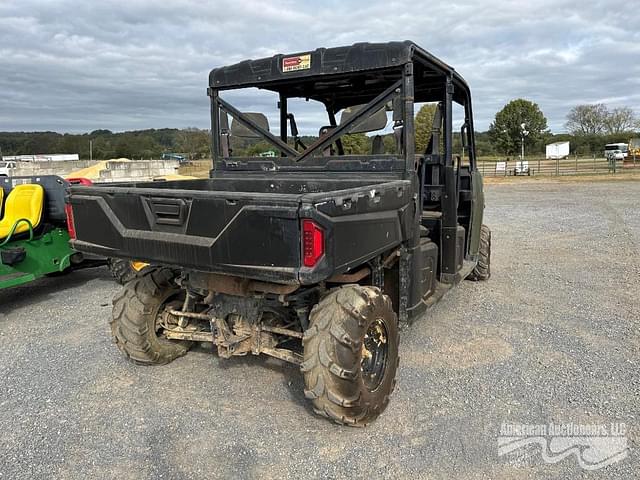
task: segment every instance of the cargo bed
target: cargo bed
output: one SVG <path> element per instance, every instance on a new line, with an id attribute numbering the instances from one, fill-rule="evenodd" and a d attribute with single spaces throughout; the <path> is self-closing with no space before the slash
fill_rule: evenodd
<path id="1" fill-rule="evenodd" d="M 124 186 L 71 186 L 69 199 L 76 225 L 76 238 L 71 244 L 79 250 L 109 257 L 119 257 L 195 270 L 220 273 L 281 283 L 314 283 L 334 273 L 343 272 L 402 242 L 407 226 L 406 210 L 410 202 L 408 181 L 370 175 L 360 179 L 348 178 L 320 178 L 278 175 L 277 179 L 263 176 L 259 178 L 235 177 L 131 184 Z M 304 267 L 301 260 L 301 221 L 304 217 L 312 219 L 324 230 L 326 253 L 314 268 Z"/>

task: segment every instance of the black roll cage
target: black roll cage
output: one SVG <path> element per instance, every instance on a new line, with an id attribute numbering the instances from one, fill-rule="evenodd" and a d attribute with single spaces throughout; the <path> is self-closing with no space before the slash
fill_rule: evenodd
<path id="1" fill-rule="evenodd" d="M 241 75 L 232 80 L 231 74 L 239 72 L 239 67 L 247 64 L 256 65 L 267 61 L 274 62 L 283 56 L 255 61 L 247 61 L 237 65 L 215 69 L 211 72 L 208 92 L 211 102 L 211 144 L 213 168 L 224 170 L 228 160 L 237 158 L 228 155 L 228 149 L 222 147 L 221 136 L 230 134 L 221 130 L 220 113 L 225 113 L 255 132 L 281 152 L 281 157 L 268 160 L 275 165 L 285 165 L 296 170 L 305 168 L 311 162 L 316 170 L 319 163 L 351 158 L 343 153 L 340 137 L 348 132 L 354 125 L 391 101 L 394 107 L 394 128 L 403 127 L 401 154 L 371 155 L 359 155 L 360 164 L 366 158 L 402 161 L 404 173 L 408 176 L 415 171 L 420 155 L 435 152 L 421 152 L 415 156 L 414 102 L 438 102 L 443 116 L 442 134 L 444 138 L 444 148 L 442 152 L 446 183 L 454 180 L 445 173 L 454 169 L 452 154 L 452 105 L 454 101 L 463 106 L 465 111 L 463 127 L 460 133 L 469 157 L 471 169 L 477 169 L 470 91 L 463 79 L 453 69 L 410 42 L 382 44 L 382 48 L 398 48 L 408 56 L 402 65 L 378 65 L 374 68 L 360 68 L 351 74 L 334 74 L 322 71 L 315 75 L 285 76 L 280 73 L 272 73 L 273 78 L 259 77 L 251 82 Z M 288 144 L 288 98 L 310 98 L 324 103 L 332 128 L 324 135 L 300 152 Z M 220 90 L 254 87 L 279 93 L 280 127 L 279 138 L 263 128 L 232 105 L 220 97 Z M 332 100 L 329 85 L 355 77 L 379 80 L 376 86 L 363 93 L 352 87 L 347 96 Z M 336 125 L 335 114 L 342 108 L 362 103 L 363 97 L 369 102 L 343 125 Z M 335 143 L 338 148 L 338 155 L 311 159 L 312 155 Z M 341 47 L 335 50 L 360 48 L 376 44 L 357 44 L 352 47 Z M 249 157 L 241 159 L 249 164 L 252 160 L 265 162 L 264 158 Z M 322 91 L 317 94 L 313 89 L 315 84 L 321 84 Z M 395 111 L 397 105 L 402 107 L 399 113 Z M 223 80 L 213 80 L 220 75 Z"/>

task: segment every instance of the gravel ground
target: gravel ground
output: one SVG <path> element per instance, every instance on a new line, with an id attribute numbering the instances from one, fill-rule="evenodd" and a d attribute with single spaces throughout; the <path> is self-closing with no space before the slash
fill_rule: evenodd
<path id="1" fill-rule="evenodd" d="M 126 362 L 108 338 L 111 299 L 118 289 L 104 269 L 87 270 L 0 293 L 0 479 L 62 478 L 311 478 L 400 478 L 638 478 L 639 396 L 639 303 L 640 182 L 609 183 L 513 184 L 488 187 L 486 221 L 493 230 L 492 279 L 483 283 L 463 282 L 420 320 L 403 330 L 397 389 L 385 414 L 366 429 L 341 428 L 313 415 L 303 395 L 302 377 L 296 368 L 271 359 L 250 357 L 220 360 L 203 347 L 165 367 L 137 367 Z M 498 456 L 497 437 L 502 423 L 627 423 L 628 458 L 592 473 L 581 469 L 573 455 L 555 464 L 543 463 L 538 445 L 531 445 L 508 456 Z"/>

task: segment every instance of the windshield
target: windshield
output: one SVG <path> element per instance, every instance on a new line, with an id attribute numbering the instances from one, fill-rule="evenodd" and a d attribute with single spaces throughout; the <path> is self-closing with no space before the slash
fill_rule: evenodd
<path id="1" fill-rule="evenodd" d="M 7 162 L 0 162 L 0 168 L 5 168 L 9 165 L 8 164 Z"/>
<path id="2" fill-rule="evenodd" d="M 623 151 L 621 152 L 627 151 L 627 145 L 625 144 L 611 144 L 605 146 L 605 150 L 608 151 Z"/>

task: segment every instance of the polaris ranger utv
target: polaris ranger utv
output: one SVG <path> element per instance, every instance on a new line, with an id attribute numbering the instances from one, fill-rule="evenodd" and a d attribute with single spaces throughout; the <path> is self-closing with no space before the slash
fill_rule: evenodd
<path id="1" fill-rule="evenodd" d="M 193 342 L 212 342 L 221 357 L 262 353 L 300 366 L 304 376 L 306 396 L 313 401 L 314 411 L 344 425 L 364 425 L 374 420 L 386 407 L 395 384 L 399 341 L 398 323 L 412 321 L 463 279 L 489 278 L 490 232 L 482 223 L 484 201 L 481 176 L 476 166 L 470 90 L 461 75 L 410 41 L 381 44 L 360 44 L 248 61 L 212 70 L 209 79 L 213 168 L 208 179 L 131 184 L 126 186 L 71 186 L 69 199 L 75 223 L 73 247 L 84 252 L 144 262 L 154 265 L 128 283 L 114 299 L 111 329 L 116 345 L 133 362 L 146 365 L 165 364 L 186 353 Z M 262 113 L 243 113 L 232 104 L 240 89 L 255 87 L 275 97 L 272 103 L 280 128 L 271 134 L 268 117 Z M 322 108 L 327 122 L 319 125 L 319 136 L 307 146 L 299 136 L 293 109 L 305 100 Z M 415 151 L 414 104 L 436 103 L 431 139 L 424 151 Z M 243 155 L 240 140 L 259 138 L 276 156 Z M 371 145 L 369 154 L 348 155 L 349 135 L 378 132 L 365 138 Z M 463 112 L 453 134 L 453 108 Z M 454 137 L 462 153 L 454 155 Z"/>

